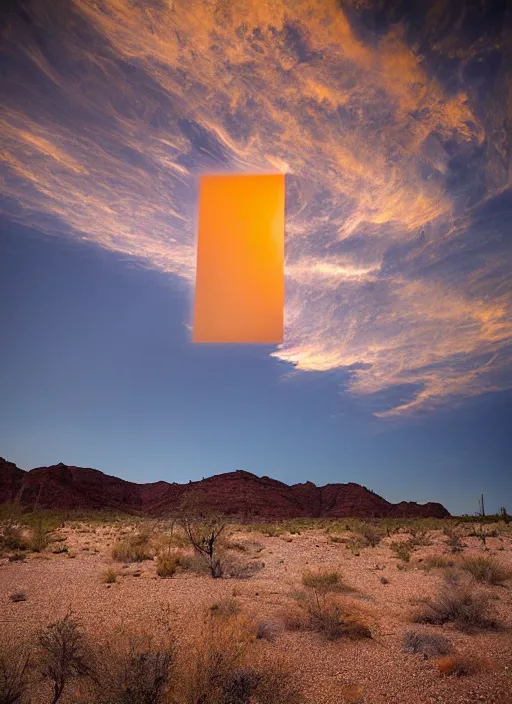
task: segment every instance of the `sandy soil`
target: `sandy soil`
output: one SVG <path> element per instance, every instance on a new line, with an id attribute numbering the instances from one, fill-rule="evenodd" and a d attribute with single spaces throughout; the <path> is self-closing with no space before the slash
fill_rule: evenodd
<path id="1" fill-rule="evenodd" d="M 41 554 L 29 554 L 24 562 L 0 561 L 1 640 L 18 641 L 34 638 L 35 631 L 64 616 L 70 607 L 81 619 L 89 636 L 104 639 L 117 628 L 157 632 L 164 614 L 177 637 L 190 626 L 191 617 L 218 599 L 235 595 L 243 610 L 257 619 L 274 621 L 279 627 L 282 610 L 295 602 L 294 595 L 302 589 L 301 576 L 307 568 L 331 568 L 341 570 L 345 581 L 358 591 L 347 597 L 366 611 L 372 624 L 373 640 L 352 641 L 344 639 L 329 643 L 319 633 L 280 630 L 273 643 L 261 642 L 261 647 L 285 657 L 295 668 L 308 704 L 341 704 L 345 702 L 364 702 L 368 704 L 405 704 L 512 703 L 512 581 L 500 586 L 474 584 L 472 588 L 491 595 L 496 612 L 504 626 L 503 630 L 465 634 L 448 625 L 442 627 L 411 624 L 414 598 L 434 595 L 443 581 L 443 569 L 422 570 L 422 561 L 432 554 L 446 554 L 446 538 L 440 532 L 430 533 L 434 544 L 416 549 L 409 564 L 403 565 L 389 548 L 389 537 L 376 547 L 366 547 L 356 556 L 343 543 L 334 543 L 322 530 L 308 530 L 301 534 L 266 537 L 258 533 L 235 533 L 231 539 L 248 544 L 249 549 L 238 556 L 242 561 L 262 560 L 265 568 L 249 579 L 216 579 L 192 573 L 178 574 L 171 579 L 158 578 L 153 560 L 126 566 L 111 561 L 111 546 L 128 527 L 120 524 L 72 524 L 55 531 L 52 538 L 61 539 Z M 485 656 L 492 664 L 476 674 L 460 677 L 440 675 L 433 661 L 418 654 L 403 653 L 402 638 L 407 630 L 441 633 L 449 638 L 456 650 L 476 658 Z M 512 569 L 512 533 L 504 528 L 499 537 L 487 539 L 487 551 L 478 538 L 465 538 L 464 555 L 488 555 Z M 105 584 L 103 574 L 108 567 L 114 567 L 120 575 L 115 584 Z M 22 589 L 28 600 L 12 604 L 9 596 Z M 54 554 L 52 550 L 65 543 L 69 553 Z M 77 701 L 76 692 L 70 691 L 61 701 Z M 33 701 L 48 701 L 43 691 Z M 382 576 L 390 582 L 383 585 Z"/>

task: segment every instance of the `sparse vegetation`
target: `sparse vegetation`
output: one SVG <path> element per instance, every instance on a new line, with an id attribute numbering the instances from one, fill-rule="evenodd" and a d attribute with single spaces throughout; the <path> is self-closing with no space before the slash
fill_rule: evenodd
<path id="1" fill-rule="evenodd" d="M 418 565 L 423 569 L 427 570 L 436 569 L 446 569 L 453 568 L 456 564 L 454 560 L 441 555 L 432 555 L 424 559 L 423 562 Z"/>
<path id="2" fill-rule="evenodd" d="M 112 556 L 114 560 L 125 563 L 129 563 L 140 562 L 152 559 L 152 554 L 150 548 L 150 537 L 148 531 L 142 531 L 135 535 L 128 537 L 121 541 L 115 544 L 112 550 Z"/>
<path id="3" fill-rule="evenodd" d="M 459 677 L 473 674 L 481 668 L 482 664 L 479 660 L 469 656 L 456 653 L 439 659 L 436 663 L 437 669 L 441 675 L 449 676 L 453 675 Z"/>
<path id="4" fill-rule="evenodd" d="M 84 677 L 91 674 L 90 656 L 87 652 L 84 638 L 82 634 L 80 622 L 69 612 L 63 619 L 49 625 L 39 636 L 39 643 L 41 651 L 41 673 L 44 679 L 48 679 L 52 685 L 53 697 L 50 704 L 56 704 L 60 699 L 68 682 L 76 677 Z"/>
<path id="5" fill-rule="evenodd" d="M 18 590 L 9 596 L 10 601 L 14 603 L 26 601 L 27 597 L 26 592 L 22 590 Z"/>
<path id="6" fill-rule="evenodd" d="M 478 556 L 476 557 L 468 557 L 463 560 L 461 564 L 462 568 L 471 574 L 476 581 L 483 582 L 493 585 L 500 585 L 512 578 L 512 572 L 504 567 L 493 559 L 486 557 Z"/>
<path id="7" fill-rule="evenodd" d="M 219 539 L 226 527 L 226 519 L 203 509 L 192 501 L 182 507 L 183 513 L 181 524 L 189 541 L 197 555 L 205 561 L 213 578 L 223 577 L 223 566 L 218 545 Z"/>
<path id="8" fill-rule="evenodd" d="M 103 581 L 107 584 L 111 584 L 116 583 L 118 574 L 117 573 L 114 569 L 110 568 L 103 573 Z"/>
<path id="9" fill-rule="evenodd" d="M 8 649 L 0 655 L 0 700 L 1 704 L 23 704 L 28 701 L 27 692 L 30 681 L 31 658 L 28 649 L 19 646 L 17 647 Z"/>
<path id="10" fill-rule="evenodd" d="M 97 704 L 159 704 L 166 701 L 166 691 L 172 676 L 172 670 L 175 658 L 175 649 L 171 640 L 165 647 L 154 647 L 150 638 L 142 637 L 132 637 L 127 639 L 127 643 L 117 644 L 116 648 L 106 647 L 100 650 L 94 674 Z"/>
<path id="11" fill-rule="evenodd" d="M 182 561 L 183 553 L 175 552 L 166 552 L 168 553 L 159 554 L 156 561 L 156 571 L 158 576 L 162 578 L 172 578 L 175 574 Z"/>
<path id="12" fill-rule="evenodd" d="M 209 608 L 211 614 L 218 617 L 223 618 L 230 618 L 239 614 L 240 612 L 240 606 L 236 599 L 232 598 L 225 598 L 213 603 Z"/>
<path id="13" fill-rule="evenodd" d="M 421 653 L 426 658 L 438 657 L 449 654 L 452 649 L 450 641 L 443 636 L 435 634 L 426 633 L 411 631 L 407 631 L 404 635 L 402 644 L 404 652 L 413 653 Z"/>
<path id="14" fill-rule="evenodd" d="M 453 554 L 457 554 L 463 552 L 465 546 L 462 541 L 462 537 L 459 531 L 455 528 L 451 526 L 446 526 L 443 531 L 447 538 L 447 542 L 446 542 L 449 552 Z"/>
<path id="15" fill-rule="evenodd" d="M 478 594 L 459 584 L 451 585 L 445 584 L 439 592 L 436 599 L 422 599 L 422 607 L 413 615 L 413 620 L 418 623 L 428 623 L 440 625 L 447 623 L 453 623 L 459 630 L 470 631 L 478 629 L 498 629 L 498 623 L 491 612 L 488 599 L 482 594 Z"/>
<path id="16" fill-rule="evenodd" d="M 354 591 L 354 589 L 344 583 L 340 572 L 336 570 L 329 571 L 308 571 L 303 574 L 302 578 L 302 582 L 305 587 L 315 590 L 321 594 L 325 594 L 329 592 L 347 592 Z"/>
<path id="17" fill-rule="evenodd" d="M 404 562 L 409 562 L 414 549 L 414 545 L 409 541 L 395 541 L 390 544 L 390 549 L 395 553 L 396 557 L 400 559 Z"/>

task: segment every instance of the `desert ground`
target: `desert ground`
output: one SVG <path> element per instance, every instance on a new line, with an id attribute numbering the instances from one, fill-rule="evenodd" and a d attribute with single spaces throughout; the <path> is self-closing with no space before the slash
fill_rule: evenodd
<path id="1" fill-rule="evenodd" d="M 225 525 L 213 548 L 223 576 L 211 577 L 211 561 L 191 544 L 185 528 L 173 521 L 110 516 L 62 519 L 43 517 L 24 526 L 24 517 L 4 519 L 0 567 L 1 636 L 0 702 L 164 702 L 180 704 L 337 704 L 363 702 L 367 704 L 407 704 L 512 703 L 512 522 L 481 523 L 452 520 L 306 520 L 261 526 Z M 60 672 L 65 671 L 61 694 L 55 694 L 55 667 L 50 667 L 56 632 L 48 625 L 71 621 L 76 646 L 97 665 L 68 667 L 59 662 Z M 160 684 L 149 683 L 141 694 L 141 681 L 151 680 L 147 665 L 160 670 Z M 19 699 L 5 693 L 15 678 L 21 678 Z M 193 528 L 198 536 L 212 528 L 197 521 Z M 127 669 L 138 666 L 135 684 Z"/>

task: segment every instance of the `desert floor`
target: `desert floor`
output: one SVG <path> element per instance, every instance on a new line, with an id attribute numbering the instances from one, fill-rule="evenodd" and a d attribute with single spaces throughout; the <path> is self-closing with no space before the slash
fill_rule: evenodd
<path id="1" fill-rule="evenodd" d="M 225 533 L 223 551 L 244 566 L 254 561 L 261 568 L 248 578 L 212 578 L 210 574 L 178 569 L 172 578 L 160 578 L 156 570 L 156 558 L 133 563 L 112 560 L 112 546 L 143 530 L 149 531 L 152 545 L 164 545 L 170 527 L 164 522 L 116 520 L 112 521 L 69 521 L 51 532 L 49 545 L 39 553 L 26 551 L 23 559 L 11 561 L 7 550 L 0 560 L 1 643 L 32 642 L 39 631 L 71 611 L 79 618 L 89 639 L 106 642 L 120 632 L 145 632 L 157 637 L 168 625 L 180 648 L 200 616 L 215 602 L 234 599 L 250 621 L 266 623 L 273 637 L 256 640 L 252 647 L 264 651 L 267 657 L 283 659 L 293 671 L 306 704 L 340 704 L 347 702 L 402 704 L 512 703 L 512 580 L 496 585 L 478 581 L 460 566 L 465 558 L 482 555 L 512 571 L 512 526 L 499 523 L 485 529 L 494 531 L 484 544 L 478 536 L 468 536 L 476 527 L 467 523 L 458 527 L 464 551 L 452 556 L 443 530 L 429 530 L 413 550 L 408 562 L 398 558 L 389 543 L 411 540 L 407 526 L 383 537 L 377 546 L 354 546 L 354 536 L 341 519 L 330 534 L 324 527 L 300 528 L 300 534 L 285 532 L 273 536 L 233 526 Z M 286 614 L 296 612 L 305 588 L 301 579 L 306 571 L 338 571 L 355 591 L 340 595 L 349 610 L 353 608 L 370 627 L 372 638 L 328 640 L 322 632 L 289 629 Z M 451 624 L 434 625 L 410 622 L 418 599 L 435 596 L 446 579 L 446 572 L 460 574 L 460 579 L 476 595 L 487 596 L 500 628 L 463 632 Z M 403 651 L 404 633 L 411 632 L 442 634 L 449 639 L 456 653 L 464 655 L 476 671 L 462 676 L 441 673 L 436 659 Z M 36 684 L 30 693 L 32 702 L 49 702 L 49 684 Z M 84 697 L 79 684 L 71 683 L 60 701 L 75 702 Z M 455 562 L 454 568 L 425 567 L 436 554 Z M 107 569 L 115 571 L 115 583 L 105 583 Z M 12 602 L 11 596 L 22 591 L 26 599 Z"/>

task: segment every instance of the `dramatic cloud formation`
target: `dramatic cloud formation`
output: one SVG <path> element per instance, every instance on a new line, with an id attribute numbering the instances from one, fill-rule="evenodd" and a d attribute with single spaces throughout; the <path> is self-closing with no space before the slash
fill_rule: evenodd
<path id="1" fill-rule="evenodd" d="M 43 0 L 11 13 L 3 22 L 2 114 L 3 213 L 47 232 L 82 239 L 145 261 L 148 265 L 194 281 L 196 178 L 200 172 L 227 170 L 241 172 L 279 171 L 288 173 L 286 341 L 274 354 L 303 370 L 350 369 L 349 391 L 369 395 L 402 388 L 401 401 L 379 405 L 379 415 L 396 415 L 458 401 L 469 396 L 511 387 L 512 298 L 510 280 L 512 246 L 505 240 L 512 225 L 510 118 L 512 111 L 512 17 L 505 2 L 491 12 L 484 3 L 470 13 L 462 2 L 431 3 L 404 16 L 401 2 L 307 0 Z"/>

